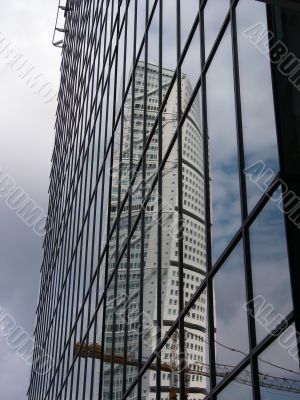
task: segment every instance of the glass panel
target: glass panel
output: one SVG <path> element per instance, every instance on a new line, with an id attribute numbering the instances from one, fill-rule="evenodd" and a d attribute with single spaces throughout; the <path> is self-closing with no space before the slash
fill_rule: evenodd
<path id="1" fill-rule="evenodd" d="M 146 361 L 153 351 L 156 345 L 157 300 L 157 248 L 158 220 L 157 187 L 155 187 L 152 195 L 145 209 L 145 219 L 144 238 L 137 244 L 141 256 L 142 254 L 142 242 L 143 244 L 143 278 L 142 282 L 143 288 L 143 310 L 142 321 L 143 325 L 142 334 L 142 354 L 143 362 Z"/>
<path id="2" fill-rule="evenodd" d="M 230 1 L 228 0 L 208 0 L 204 10 L 205 28 L 205 49 L 206 57 L 208 56 L 216 39 L 223 22 L 229 9 Z"/>
<path id="3" fill-rule="evenodd" d="M 235 118 L 234 91 L 233 85 L 232 54 L 230 39 L 230 32 L 228 29 L 214 58 L 207 74 L 208 130 L 210 143 L 210 147 L 209 151 L 211 164 L 211 192 L 212 214 L 212 251 L 214 262 L 231 239 L 241 224 L 238 169 L 237 146 Z"/>
<path id="4" fill-rule="evenodd" d="M 215 303 L 215 316 L 216 342 L 215 344 L 217 369 L 221 371 L 225 370 L 228 372 L 241 361 L 249 350 L 247 322 L 247 315 L 243 305 L 246 301 L 245 278 L 242 246 L 240 242 L 225 263 L 218 272 L 213 280 Z M 222 374 L 217 377 L 218 380 L 222 379 Z"/>
<path id="5" fill-rule="evenodd" d="M 175 396 L 172 398 L 178 398 L 179 388 L 179 364 L 180 360 L 179 351 L 178 330 L 176 330 L 170 337 L 168 341 L 163 348 L 161 352 L 161 361 L 162 365 L 161 372 L 161 389 L 162 395 L 164 399 L 169 398 L 166 396 Z M 164 334 L 167 330 L 166 326 L 164 328 Z"/>
<path id="6" fill-rule="evenodd" d="M 181 95 L 182 107 L 182 111 L 184 111 L 191 96 L 193 92 L 195 86 L 200 77 L 201 69 L 200 45 L 200 30 L 198 25 L 188 49 L 187 53 L 184 59 L 181 70 L 182 70 L 182 88 Z M 198 112 L 200 116 L 200 107 Z M 199 101 L 198 99 L 197 105 L 199 105 Z"/>
<path id="7" fill-rule="evenodd" d="M 126 266 L 126 252 L 120 264 L 118 272 L 112 280 L 107 290 L 106 295 L 107 296 L 105 314 L 105 324 L 104 361 L 102 382 L 103 382 L 103 399 L 110 399 L 109 395 L 111 388 L 111 384 L 114 389 L 114 395 L 113 399 L 119 399 L 122 393 L 123 383 L 123 378 L 124 340 L 124 317 L 126 293 L 125 295 L 126 285 L 123 277 Z"/>
<path id="8" fill-rule="evenodd" d="M 259 341 L 270 332 L 292 309 L 292 303 L 288 261 L 285 234 L 284 217 L 278 206 L 278 202 L 281 198 L 281 192 L 279 188 L 262 211 L 253 224 L 250 230 L 251 252 L 253 277 L 254 295 L 254 304 L 256 312 L 256 328 Z"/>
<path id="9" fill-rule="evenodd" d="M 137 1 L 137 28 L 136 39 L 137 53 L 138 51 L 143 37 L 145 32 L 145 24 L 146 12 L 146 8 L 147 2 L 143 1 Z"/>
<path id="10" fill-rule="evenodd" d="M 239 399 L 248 400 L 252 400 L 253 398 L 252 389 L 251 384 L 252 386 L 252 377 L 251 372 L 249 367 L 242 372 L 217 396 L 217 400 L 241 400 Z"/>
<path id="11" fill-rule="evenodd" d="M 253 35 L 254 28 L 258 24 L 266 28 L 261 33 L 267 32 L 267 27 L 266 8 L 264 4 L 256 1 L 241 0 L 237 8 L 238 43 L 240 70 L 240 79 L 242 112 L 245 154 L 245 163 L 246 171 L 251 170 L 252 165 L 261 166 L 260 174 L 262 174 L 270 168 L 273 172 L 268 172 L 265 178 L 274 177 L 278 170 L 278 159 L 275 120 L 272 87 L 270 61 L 251 41 L 251 35 Z M 253 206 L 267 186 L 267 183 L 263 189 L 261 185 L 255 185 L 247 172 L 246 174 L 248 194 L 249 211 Z"/>
<path id="12" fill-rule="evenodd" d="M 130 2 L 128 7 L 127 16 L 127 30 L 126 51 L 126 72 L 125 74 L 126 80 L 129 75 L 130 72 L 132 72 L 133 61 L 133 52 L 134 36 L 134 32 L 135 6 L 135 2 Z M 140 44 L 136 42 L 137 46 Z M 143 21 L 143 16 L 141 16 L 141 17 Z"/>
<path id="13" fill-rule="evenodd" d="M 207 341 L 206 326 L 206 310 L 205 305 L 206 295 L 206 291 L 204 291 L 200 298 L 194 304 L 184 321 L 185 337 L 185 359 L 187 367 L 186 380 L 189 396 L 197 400 L 201 400 L 207 392 L 207 390 L 209 383 L 209 377 L 208 354 L 206 345 Z"/>
<path id="14" fill-rule="evenodd" d="M 139 351 L 139 324 L 140 286 L 140 279 L 141 269 L 144 268 L 144 263 L 141 259 L 141 250 L 137 245 L 141 243 L 141 226 L 139 223 L 130 242 L 130 257 L 129 268 L 122 271 L 122 283 L 120 280 L 120 284 L 125 290 L 121 289 L 123 297 L 123 303 L 122 307 L 124 311 L 122 315 L 124 326 L 127 324 L 127 329 L 124 329 L 123 335 L 127 347 L 126 352 L 128 361 L 123 364 L 126 366 L 126 391 L 137 376 L 137 363 Z M 132 392 L 135 393 L 136 389 Z"/>
<path id="15" fill-rule="evenodd" d="M 292 325 L 269 347 L 258 357 L 258 361 L 260 377 L 260 383 L 261 399 L 265 400 L 300 399 L 300 382 L 299 361 L 297 353 L 297 340 L 295 332 L 295 326 Z"/>
<path id="16" fill-rule="evenodd" d="M 189 0 L 188 7 L 186 6 L 186 2 L 185 0 L 181 0 L 180 18 L 181 20 L 181 46 L 183 50 L 183 48 L 189 35 L 191 29 L 198 12 L 199 12 L 199 1 L 197 0 Z"/>
<path id="17" fill-rule="evenodd" d="M 176 8 L 174 0 L 165 0 L 161 3 L 163 3 L 163 37 L 162 35 L 163 43 L 163 67 L 166 68 L 175 69 L 177 64 L 177 52 L 176 43 L 174 39 L 176 36 Z M 172 23 L 169 22 L 172 21 Z"/>

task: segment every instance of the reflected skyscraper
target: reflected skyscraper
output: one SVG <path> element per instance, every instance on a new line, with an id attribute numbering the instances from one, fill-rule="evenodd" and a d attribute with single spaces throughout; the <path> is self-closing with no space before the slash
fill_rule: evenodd
<path id="1" fill-rule="evenodd" d="M 201 285 L 206 269 L 203 180 L 203 139 L 201 129 L 200 104 L 198 96 L 182 129 L 183 188 L 178 189 L 178 153 L 174 150 L 168 159 L 163 175 L 163 192 L 160 201 L 157 187 L 152 191 L 150 199 L 144 209 L 145 226 L 142 233 L 140 223 L 130 241 L 130 263 L 128 268 L 126 256 L 119 265 L 114 286 L 109 289 L 108 298 L 111 308 L 106 320 L 105 353 L 114 355 L 124 357 L 124 334 L 128 337 L 128 357 L 133 363 L 138 360 L 140 303 L 141 281 L 143 286 L 143 299 L 144 309 L 142 313 L 143 324 L 142 341 L 144 362 L 156 348 L 157 326 L 157 257 L 158 223 L 161 227 L 163 248 L 161 259 L 162 272 L 161 298 L 161 315 L 162 321 L 161 336 L 165 335 L 178 316 L 178 214 L 177 209 L 178 191 L 182 190 L 184 209 L 184 230 L 181 234 L 184 244 L 184 266 L 183 270 L 185 299 L 187 305 L 194 291 Z M 111 225 L 117 217 L 119 201 L 122 199 L 140 159 L 154 119 L 159 109 L 158 93 L 159 87 L 159 67 L 155 64 L 139 62 L 136 69 L 135 86 L 128 99 L 126 105 L 122 146 L 116 148 L 113 160 L 113 175 L 111 213 Z M 195 399 L 203 399 L 206 387 L 206 379 L 199 374 L 190 375 L 189 371 L 201 371 L 201 365 L 206 363 L 205 347 L 206 317 L 206 302 L 204 293 L 198 300 L 185 320 L 185 341 L 187 369 L 186 378 L 189 388 Z M 134 221 L 141 210 L 143 196 L 148 193 L 158 170 L 158 128 L 146 153 L 146 175 L 139 171 L 130 195 L 130 205 L 125 205 L 118 221 L 118 230 L 110 244 L 110 273 L 115 266 L 117 249 L 123 246 L 128 236 L 128 220 Z M 167 366 L 175 366 L 173 372 L 169 372 L 167 367 L 162 375 L 162 399 L 169 399 L 172 388 L 178 388 L 179 357 L 177 333 L 173 334 L 161 355 L 161 362 Z M 162 152 L 165 153 L 175 131 L 177 122 L 177 86 L 172 90 L 163 113 Z M 143 399 L 155 400 L 156 372 L 151 372 L 143 382 Z M 114 392 L 113 399 L 119 399 L 122 393 L 122 365 L 115 363 L 113 383 Z M 191 85 L 187 76 L 183 74 L 181 85 L 183 110 L 192 93 Z M 163 96 L 168 90 L 174 71 L 162 68 Z M 108 365 L 104 378 L 104 398 L 109 400 L 111 369 Z M 133 366 L 128 372 L 126 379 L 129 383 L 137 375 Z M 158 220 L 158 208 L 161 208 L 161 219 Z M 145 88 L 145 71 L 147 75 L 147 87 Z M 129 328 L 125 333 L 125 320 Z"/>

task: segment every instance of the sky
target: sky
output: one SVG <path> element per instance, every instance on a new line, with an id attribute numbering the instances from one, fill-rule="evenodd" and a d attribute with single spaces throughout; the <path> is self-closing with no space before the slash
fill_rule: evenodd
<path id="1" fill-rule="evenodd" d="M 46 104 L 2 61 L 0 56 L 0 133 L 1 137 L 0 156 L 0 171 L 9 176 L 43 210 L 47 211 L 49 177 L 54 137 L 56 99 Z M 38 297 L 39 273 L 42 260 L 42 238 L 35 234 L 3 200 L 0 194 L 0 309 L 9 314 L 30 336 L 33 332 L 35 311 Z M 231 52 L 224 48 L 218 52 L 219 62 L 211 67 L 212 77 L 208 76 L 207 82 L 211 96 L 208 100 L 208 112 L 212 109 L 213 117 L 209 114 L 212 160 L 212 172 L 214 183 L 214 224 L 221 223 L 218 231 L 223 233 L 216 237 L 220 248 L 216 250 L 216 257 L 223 250 L 233 232 L 224 233 L 224 225 L 229 226 L 228 220 L 237 220 L 236 228 L 240 221 L 238 194 L 233 193 L 236 187 L 232 184 L 234 171 L 235 133 L 234 121 L 229 120 L 233 115 L 233 100 L 228 97 L 232 83 L 230 58 Z M 53 89 L 58 90 L 61 58 L 60 51 L 51 44 L 57 9 L 57 1 L 43 0 L 11 0 L 0 4 L 0 36 L 11 42 L 11 46 L 33 65 L 37 73 L 41 73 L 50 82 Z M 274 129 L 269 79 L 266 60 L 240 35 L 238 40 L 243 41 L 240 54 L 243 116 L 247 159 L 249 163 L 260 159 L 273 166 L 274 162 Z M 30 367 L 7 344 L 0 331 L 0 400 L 25 400 L 29 379 Z M 227 303 L 227 307 L 220 306 L 217 310 L 219 340 L 232 346 L 230 338 L 247 351 L 243 338 L 245 330 L 241 321 L 244 317 L 242 309 L 233 309 L 234 304 Z M 242 258 L 238 249 L 220 276 L 220 283 L 216 282 L 219 305 L 225 304 L 228 294 L 234 292 L 239 299 L 243 297 L 241 263 Z M 238 11 L 239 31 L 261 20 L 262 3 L 251 8 L 249 0 L 244 0 Z M 224 10 L 221 6 L 218 13 L 212 11 L 221 0 L 211 0 L 212 8 L 207 10 L 207 41 L 209 48 L 216 37 L 217 31 L 224 17 Z M 270 255 L 263 253 L 259 240 L 252 245 L 255 251 L 257 267 L 257 282 L 262 281 L 260 274 L 269 274 L 269 263 L 260 263 Z M 198 72 L 194 52 L 190 52 L 183 69 L 194 85 Z M 258 234 L 271 237 L 279 243 L 281 232 L 265 221 L 267 234 L 256 227 Z M 168 67 L 173 68 L 172 62 L 175 58 L 175 47 L 169 46 L 164 54 Z M 271 265 L 279 268 L 286 250 L 278 248 Z M 249 186 L 249 194 L 256 200 L 261 194 L 255 186 Z M 153 62 L 157 62 L 157 49 L 149 50 Z M 232 362 L 219 350 L 220 362 Z M 187 11 L 184 17 L 189 30 L 192 22 Z M 274 291 L 268 295 L 268 300 L 274 302 Z M 174 9 L 169 8 L 170 21 L 174 16 Z M 276 275 L 269 287 L 276 288 Z M 157 36 L 156 25 L 150 35 Z M 171 24 L 167 30 L 172 38 Z M 278 287 L 277 296 L 282 299 L 278 294 L 284 292 Z M 169 36 L 163 35 L 167 42 Z M 182 38 L 186 40 L 186 31 Z M 271 104 L 267 110 L 266 104 Z"/>
<path id="2" fill-rule="evenodd" d="M 15 180 L 17 186 L 23 189 L 43 210 L 47 210 L 49 177 L 54 136 L 54 130 L 56 99 L 46 104 L 21 80 L 11 68 L 2 62 L 0 56 L 0 135 L 1 139 L 0 152 L 0 168 Z M 0 306 L 15 319 L 20 326 L 32 336 L 38 292 L 39 274 L 42 258 L 42 238 L 37 235 L 0 199 Z M 51 84 L 56 91 L 59 85 L 60 51 L 51 44 L 57 9 L 57 1 L 43 0 L 11 0 L 0 4 L 0 27 L 1 37 L 5 37 L 11 43 L 11 47 L 23 55 L 35 68 L 36 73 L 41 73 Z M 0 338 L 0 398 L 7 400 L 25 400 L 29 381 L 30 368 L 16 353 L 7 346 L 4 338 Z"/>

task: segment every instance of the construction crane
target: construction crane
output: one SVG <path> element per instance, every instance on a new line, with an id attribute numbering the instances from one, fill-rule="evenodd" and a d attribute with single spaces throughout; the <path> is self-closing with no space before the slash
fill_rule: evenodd
<path id="1" fill-rule="evenodd" d="M 179 371 L 178 364 L 176 360 L 178 356 L 178 347 L 177 343 L 178 339 L 178 335 L 176 331 L 172 338 L 172 344 L 171 346 L 172 354 L 170 363 L 162 362 L 160 367 L 161 371 L 167 372 L 171 374 L 171 384 L 169 394 L 169 400 L 176 400 L 179 391 L 177 382 Z M 259 378 L 260 386 L 281 391 L 300 394 L 300 380 L 296 380 L 287 378 L 273 376 L 259 372 Z M 112 356 L 108 353 L 102 352 L 102 347 L 98 344 L 86 344 L 76 343 L 74 349 L 74 354 L 78 354 L 80 358 L 86 358 L 103 359 L 104 362 L 112 363 Z M 210 372 L 209 365 L 201 362 L 198 362 L 188 367 L 187 365 L 185 370 L 187 386 L 185 394 L 185 399 L 188 399 L 189 387 L 189 375 L 198 375 L 206 377 L 210 377 Z M 116 354 L 113 359 L 114 364 L 125 364 L 128 366 L 138 367 L 138 363 L 137 359 L 127 358 L 125 363 L 123 355 Z M 216 375 L 219 377 L 224 378 L 229 375 L 234 367 L 229 365 L 220 364 L 216 364 Z M 252 380 L 251 373 L 246 370 L 239 374 L 235 379 L 235 381 L 242 384 L 252 386 Z M 151 363 L 148 369 L 156 372 L 157 367 L 156 363 Z M 200 371 L 195 369 L 196 365 L 200 367 Z"/>

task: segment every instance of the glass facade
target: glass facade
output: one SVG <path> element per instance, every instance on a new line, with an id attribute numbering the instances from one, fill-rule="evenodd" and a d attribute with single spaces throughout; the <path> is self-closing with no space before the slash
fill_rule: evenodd
<path id="1" fill-rule="evenodd" d="M 45 240 L 35 332 L 35 347 L 28 399 L 107 399 L 175 400 L 300 399 L 299 343 L 300 311 L 300 186 L 299 182 L 300 148 L 300 44 L 300 7 L 298 1 L 216 0 L 75 0 L 67 2 L 55 139 L 49 190 L 48 228 Z M 42 369 L 41 353 L 46 354 L 51 364 Z"/>

